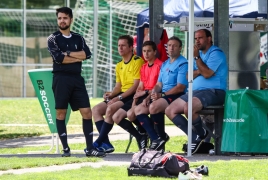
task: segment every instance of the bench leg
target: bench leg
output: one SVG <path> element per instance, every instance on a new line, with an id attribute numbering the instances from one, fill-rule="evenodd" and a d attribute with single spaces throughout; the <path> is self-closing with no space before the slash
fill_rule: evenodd
<path id="1" fill-rule="evenodd" d="M 210 136 L 215 139 L 216 139 L 216 137 L 213 132 L 214 131 L 210 131 L 212 130 L 203 122 L 202 123 L 203 128 L 204 128 L 208 131 Z"/>
<path id="2" fill-rule="evenodd" d="M 129 142 L 125 151 L 125 153 L 128 153 L 129 148 L 132 142 L 133 137 L 130 133 L 129 136 Z"/>
<path id="3" fill-rule="evenodd" d="M 215 118 L 214 116 L 215 120 L 214 119 L 215 127 L 215 136 L 216 134 L 215 143 L 215 155 L 220 155 L 222 154 L 221 149 L 221 145 L 222 133 L 222 129 L 224 114 L 224 109 L 216 109 L 214 110 L 215 112 Z"/>

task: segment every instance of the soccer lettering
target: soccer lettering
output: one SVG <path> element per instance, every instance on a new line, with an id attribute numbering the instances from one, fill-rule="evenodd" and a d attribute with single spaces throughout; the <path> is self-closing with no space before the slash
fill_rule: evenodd
<path id="1" fill-rule="evenodd" d="M 41 98 L 42 102 L 42 104 L 46 118 L 49 124 L 54 124 L 51 113 L 48 101 L 46 94 L 47 94 L 44 87 L 43 82 L 42 80 L 37 80 L 37 84 L 40 91 Z"/>

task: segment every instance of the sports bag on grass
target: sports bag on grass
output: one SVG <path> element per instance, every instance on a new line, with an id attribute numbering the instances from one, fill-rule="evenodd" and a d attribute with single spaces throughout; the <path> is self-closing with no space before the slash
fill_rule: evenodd
<path id="1" fill-rule="evenodd" d="M 179 172 L 183 172 L 187 170 L 189 170 L 189 164 L 187 159 L 182 156 L 171 153 L 166 153 L 163 151 L 159 151 L 143 149 L 142 150 L 134 154 L 132 158 L 130 166 L 127 168 L 128 172 L 128 176 L 139 175 L 153 176 L 170 177 L 178 177 Z"/>

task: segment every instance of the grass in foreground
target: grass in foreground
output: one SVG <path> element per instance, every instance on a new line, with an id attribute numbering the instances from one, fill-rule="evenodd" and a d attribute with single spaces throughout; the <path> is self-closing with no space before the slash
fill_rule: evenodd
<path id="1" fill-rule="evenodd" d="M 132 176 L 128 177 L 127 172 L 127 166 L 113 167 L 103 166 L 105 167 L 100 168 L 84 167 L 80 169 L 74 170 L 63 171 L 53 172 L 31 173 L 24 174 L 20 175 L 4 175 L 0 176 L 0 179 L 9 180 L 13 179 L 20 180 L 36 179 L 57 180 L 67 179 L 78 180 L 90 179 L 99 180 L 154 180 L 167 179 L 165 178 L 160 178 L 140 176 Z M 220 161 L 212 162 L 204 161 L 200 162 L 190 163 L 191 168 L 193 168 L 203 164 L 207 165 L 209 168 L 209 176 L 204 176 L 203 179 L 208 180 L 262 180 L 267 179 L 267 169 L 265 168 L 268 161 L 266 160 L 252 160 L 248 161 L 236 160 L 229 161 Z"/>
<path id="2" fill-rule="evenodd" d="M 59 156 L 59 158 L 20 158 L 16 157 L 10 158 L 0 158 L 0 162 L 1 166 L 0 170 L 18 169 L 28 168 L 39 167 L 43 167 L 57 165 L 72 164 L 76 163 L 89 162 L 94 162 L 101 161 L 101 159 L 97 158 L 92 158 L 94 157 L 89 158 L 85 156 L 84 158 L 68 157 L 70 158 L 63 158 Z"/>
<path id="3" fill-rule="evenodd" d="M 23 163 L 19 163 L 19 166 L 18 164 L 18 158 L 0 158 L 0 170 L 16 169 L 21 168 L 38 167 L 51 165 L 51 164 L 45 157 L 42 161 L 42 158 L 23 158 L 19 159 L 20 160 L 24 159 Z M 47 150 L 51 147 L 47 146 L 40 146 L 42 147 L 36 146 L 38 147 L 33 147 L 11 148 L 1 148 L 0 150 L 0 154 L 27 154 L 29 150 L 30 151 L 38 151 Z M 166 148 L 167 151 L 182 153 L 181 149 L 182 143 L 186 142 L 186 136 L 182 136 L 184 137 L 175 138 L 171 138 L 169 142 L 167 143 Z M 52 166 L 54 162 L 55 166 L 59 163 L 67 164 L 69 163 L 88 162 L 87 158 L 77 158 L 73 157 L 74 159 L 75 160 L 68 161 L 69 158 L 61 158 L 61 155 L 59 155 L 59 158 L 53 158 L 56 160 L 52 162 Z M 114 145 L 115 149 L 115 153 L 117 153 L 121 152 L 121 153 L 125 152 L 128 142 L 127 140 L 122 141 L 122 140 L 118 141 L 113 141 L 112 144 Z M 80 143 L 78 144 L 70 144 L 71 151 L 72 150 L 82 150 L 86 147 L 84 143 Z M 138 150 L 137 144 L 135 139 L 134 138 L 130 147 L 129 152 L 137 152 Z M 56 152 L 56 148 L 54 146 L 54 148 L 50 153 L 52 154 Z M 67 161 L 62 162 L 63 159 Z M 74 161 L 77 160 L 77 162 Z"/>

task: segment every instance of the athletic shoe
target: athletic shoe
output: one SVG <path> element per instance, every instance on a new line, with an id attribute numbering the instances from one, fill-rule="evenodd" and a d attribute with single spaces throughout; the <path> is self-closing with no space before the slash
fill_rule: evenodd
<path id="1" fill-rule="evenodd" d="M 192 154 L 192 155 L 197 152 L 199 148 L 203 142 L 203 140 L 199 141 L 196 141 L 192 142 L 191 148 Z M 188 147 L 188 143 L 184 144 L 183 143 L 183 147 L 182 150 L 186 153 L 187 153 Z"/>
<path id="2" fill-rule="evenodd" d="M 110 144 L 106 143 L 101 143 L 101 145 L 99 145 L 96 141 L 95 143 L 94 141 L 93 146 L 96 150 L 100 152 L 111 153 L 115 150 L 113 146 L 111 145 L 113 144 L 108 143 Z"/>
<path id="3" fill-rule="evenodd" d="M 164 142 L 168 142 L 170 139 L 169 135 L 166 133 L 165 132 L 166 136 L 164 140 L 166 141 Z"/>
<path id="4" fill-rule="evenodd" d="M 182 173 L 181 171 L 179 174 L 178 179 L 181 180 L 202 180 L 202 174 L 198 174 L 197 172 L 186 171 Z"/>
<path id="5" fill-rule="evenodd" d="M 159 137 L 158 139 L 152 141 L 151 145 L 150 145 L 149 149 L 154 150 L 159 150 L 163 149 L 163 148 L 165 144 L 165 140 L 164 140 Z"/>
<path id="6" fill-rule="evenodd" d="M 87 157 L 105 157 L 106 155 L 106 153 L 104 152 L 100 152 L 94 149 L 89 150 L 85 149 L 84 150 L 84 151 Z"/>
<path id="7" fill-rule="evenodd" d="M 205 140 L 209 134 L 208 130 L 207 130 L 203 128 L 205 131 L 205 132 L 204 136 L 200 137 L 202 136 L 198 137 L 202 140 Z"/>
<path id="8" fill-rule="evenodd" d="M 97 151 L 101 152 L 105 152 L 104 148 L 100 146 L 96 141 L 95 143 L 94 141 L 93 146 Z"/>
<path id="9" fill-rule="evenodd" d="M 144 136 L 143 134 L 140 140 L 137 140 L 137 145 L 138 143 L 139 150 L 144 149 L 147 147 L 148 137 L 145 133 Z"/>
<path id="10" fill-rule="evenodd" d="M 100 147 L 98 148 L 102 149 L 105 153 L 110 153 L 114 152 L 115 149 L 114 148 L 112 145 L 113 144 L 107 143 L 102 143 Z"/>
<path id="11" fill-rule="evenodd" d="M 67 148 L 62 150 L 63 152 L 62 157 L 70 157 L 71 155 L 70 148 Z"/>
<path id="12" fill-rule="evenodd" d="M 204 165 L 202 165 L 196 168 L 195 169 L 196 172 L 203 175 L 207 175 L 208 177 L 209 172 L 208 167 Z"/>

